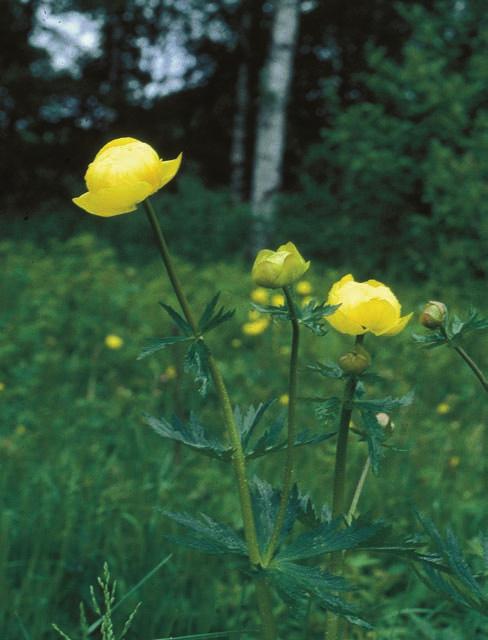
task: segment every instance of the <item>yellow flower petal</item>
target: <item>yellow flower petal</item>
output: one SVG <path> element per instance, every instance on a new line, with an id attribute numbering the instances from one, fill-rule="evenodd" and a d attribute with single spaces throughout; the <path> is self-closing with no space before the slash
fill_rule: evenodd
<path id="1" fill-rule="evenodd" d="M 391 305 L 390 301 L 374 298 L 361 303 L 350 310 L 350 317 L 365 329 L 376 335 L 380 335 L 396 324 L 398 320 L 398 315 L 395 308 Z"/>
<path id="2" fill-rule="evenodd" d="M 160 181 L 158 189 L 161 188 L 171 181 L 177 173 L 181 165 L 182 159 L 182 153 L 180 153 L 175 160 L 163 161 L 160 162 Z"/>
<path id="3" fill-rule="evenodd" d="M 413 315 L 413 311 L 405 316 L 401 317 L 396 323 L 396 324 L 389 328 L 389 329 L 378 335 L 388 336 L 392 336 L 396 335 L 402 331 L 406 326 L 410 320 Z"/>
<path id="4" fill-rule="evenodd" d="M 89 191 L 76 198 L 73 198 L 73 202 L 89 213 L 103 217 L 109 217 L 135 211 L 138 204 L 148 197 L 152 192 L 152 187 L 147 183 L 142 182 L 130 185 L 121 185 L 96 191 Z"/>

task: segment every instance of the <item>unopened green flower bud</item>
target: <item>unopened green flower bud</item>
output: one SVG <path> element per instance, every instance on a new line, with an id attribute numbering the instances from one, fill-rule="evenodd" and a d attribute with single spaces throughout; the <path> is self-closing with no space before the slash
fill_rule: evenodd
<path id="1" fill-rule="evenodd" d="M 442 326 L 447 315 L 447 308 L 444 303 L 437 301 L 429 301 L 425 306 L 420 316 L 420 323 L 428 329 L 432 330 L 440 328 Z"/>
<path id="2" fill-rule="evenodd" d="M 348 374 L 359 375 L 365 371 L 371 364 L 371 355 L 360 345 L 356 345 L 352 350 L 339 358 L 339 365 L 344 372 Z"/>

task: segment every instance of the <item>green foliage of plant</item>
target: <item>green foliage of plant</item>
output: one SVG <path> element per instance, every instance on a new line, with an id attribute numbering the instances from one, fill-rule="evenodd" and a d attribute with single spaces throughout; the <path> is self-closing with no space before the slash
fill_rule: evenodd
<path id="1" fill-rule="evenodd" d="M 211 518 L 195 517 L 200 526 L 214 522 L 213 532 L 231 529 L 242 540 L 230 469 L 160 438 L 146 426 L 143 415 L 180 415 L 184 425 L 190 411 L 199 416 L 209 442 L 221 437 L 222 426 L 212 393 L 205 402 L 196 392 L 193 379 L 183 375 L 184 345 L 175 345 L 137 362 L 138 352 L 151 336 L 170 335 L 173 325 L 156 301 L 172 306 L 176 303 L 155 262 L 147 267 L 120 261 L 101 241 L 86 235 L 45 248 L 3 242 L 0 249 L 4 273 L 0 290 L 0 416 L 1 493 L 0 596 L 9 605 L 0 612 L 0 628 L 4 637 L 52 638 L 51 622 L 55 621 L 68 635 L 76 637 L 79 601 L 90 602 L 87 589 L 105 560 L 109 562 L 123 596 L 171 550 L 170 540 L 186 534 L 163 514 L 163 509 L 179 515 L 194 504 Z M 448 523 L 469 549 L 484 526 L 485 487 L 480 480 L 486 472 L 485 407 L 468 367 L 453 367 L 451 349 L 420 350 L 405 335 L 392 341 L 371 338 L 370 347 L 379 378 L 364 376 L 369 395 L 355 399 L 359 403 L 384 396 L 386 387 L 403 396 L 415 384 L 417 402 L 399 412 L 388 399 L 395 427 L 379 476 L 369 479 L 361 512 L 382 503 L 384 516 L 399 530 L 413 529 L 412 501 L 442 528 Z M 135 596 L 144 603 L 144 614 L 135 618 L 132 628 L 138 637 L 155 638 L 258 627 L 248 581 L 210 557 L 178 549 L 163 571 L 146 582 Z M 216 264 L 198 269 L 181 263 L 182 277 L 191 281 L 189 296 L 197 309 L 204 309 L 217 281 L 224 307 L 237 309 L 234 317 L 207 335 L 241 408 L 278 397 L 286 391 L 288 326 L 276 321 L 259 337 L 241 333 L 250 305 L 245 298 L 247 276 L 239 266 Z M 447 605 L 433 616 L 439 598 L 409 579 L 404 563 L 389 554 L 356 551 L 348 580 L 360 588 L 351 594 L 351 612 L 361 602 L 369 606 L 368 620 L 377 626 L 377 638 L 412 637 L 422 625 L 438 638 L 443 628 L 462 629 L 461 614 L 474 639 L 486 629 L 486 622 Z M 320 445 L 297 448 L 297 481 L 312 497 L 297 495 L 296 535 L 277 552 L 286 554 L 307 530 L 327 526 L 318 506 L 329 500 L 333 447 L 325 437 Z M 339 396 L 343 382 L 334 366 L 327 380 L 304 365 L 334 359 L 344 351 L 344 339 L 330 331 L 324 340 L 304 330 L 301 387 L 307 397 Z M 243 440 L 252 451 L 267 432 L 271 434 L 281 411 L 276 404 L 240 410 L 237 420 Z M 276 580 L 290 592 L 305 589 L 319 599 L 326 595 L 306 560 L 282 559 Z M 282 454 L 278 450 L 268 459 L 264 478 L 258 460 L 249 462 L 252 474 L 259 473 L 253 498 L 275 503 Z M 297 429 L 321 436 L 334 430 L 314 415 L 314 404 L 304 398 L 298 402 Z M 403 288 L 398 294 L 407 312 L 434 295 L 436 284 Z M 351 434 L 351 474 L 358 474 L 368 452 L 363 433 Z M 338 276 L 317 263 L 310 277 L 319 301 Z M 451 308 L 465 318 L 465 296 L 445 290 Z M 317 610 L 310 616 L 310 637 L 321 634 L 321 619 Z M 468 352 L 477 354 L 478 336 L 472 332 L 462 338 Z M 120 349 L 109 349 L 103 340 L 112 333 L 125 341 Z M 482 308 L 483 290 L 472 287 L 469 300 Z M 269 523 L 260 522 L 264 540 L 270 533 Z M 383 536 L 384 547 L 404 542 Z M 479 362 L 486 369 L 486 356 L 480 351 Z M 130 597 L 125 614 L 137 603 Z M 277 613 L 284 614 L 283 605 L 275 602 Z M 269 439 L 259 446 L 267 451 Z M 358 629 L 356 638 L 367 637 Z"/>

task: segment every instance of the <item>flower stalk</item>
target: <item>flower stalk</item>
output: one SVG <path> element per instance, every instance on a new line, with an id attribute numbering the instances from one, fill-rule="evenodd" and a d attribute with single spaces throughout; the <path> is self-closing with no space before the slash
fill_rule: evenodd
<path id="1" fill-rule="evenodd" d="M 350 375 L 345 386 L 342 403 L 336 452 L 333 486 L 332 511 L 332 517 L 336 518 L 342 515 L 344 511 L 346 475 L 347 455 L 349 428 L 352 412 L 352 403 L 357 384 L 357 376 Z M 355 345 L 361 345 L 365 335 L 357 335 Z"/>
<path id="2" fill-rule="evenodd" d="M 444 337 L 449 345 L 457 352 L 464 361 L 470 368 L 478 379 L 484 390 L 488 393 L 488 380 L 475 362 L 467 353 L 461 346 L 454 344 L 449 337 L 446 330 L 444 326 L 441 327 L 441 332 Z"/>
<path id="3" fill-rule="evenodd" d="M 299 324 L 296 311 L 296 307 L 288 286 L 283 288 L 289 312 L 292 329 L 292 339 L 289 370 L 287 434 L 287 445 L 281 497 L 276 519 L 271 537 L 263 559 L 263 566 L 268 566 L 278 545 L 284 522 L 294 477 L 294 446 L 296 435 L 296 412 L 297 390 L 297 373 L 299 342 Z"/>
<path id="4" fill-rule="evenodd" d="M 350 374 L 347 380 L 343 396 L 336 452 L 333 486 L 332 507 L 332 518 L 338 518 L 344 514 L 345 506 L 345 497 L 349 428 L 353 408 L 352 404 L 358 380 L 356 375 Z M 338 640 L 342 620 L 336 615 L 332 615 L 326 622 L 325 639 L 330 640 Z M 341 552 L 331 553 L 329 569 L 331 573 L 343 573 L 343 556 Z M 364 335 L 356 335 L 355 346 L 361 345 L 364 339 Z"/>

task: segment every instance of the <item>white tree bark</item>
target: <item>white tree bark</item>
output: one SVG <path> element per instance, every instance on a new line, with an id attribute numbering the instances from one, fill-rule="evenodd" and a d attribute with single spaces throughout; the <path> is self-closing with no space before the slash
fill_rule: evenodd
<path id="1" fill-rule="evenodd" d="M 266 244 L 272 224 L 274 196 L 281 186 L 283 157 L 285 148 L 286 112 L 293 69 L 293 64 L 298 31 L 300 1 L 296 0 L 275 0 L 275 9 L 269 54 L 262 73 L 256 133 L 251 199 L 254 221 L 252 237 L 252 248 L 255 252 Z"/>

